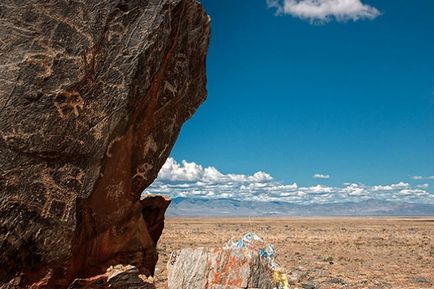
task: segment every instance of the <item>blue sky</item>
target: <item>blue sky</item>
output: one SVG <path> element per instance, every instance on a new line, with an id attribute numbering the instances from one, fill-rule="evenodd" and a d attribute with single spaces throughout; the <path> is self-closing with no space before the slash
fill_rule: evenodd
<path id="1" fill-rule="evenodd" d="M 208 85 L 208 99 L 193 118 L 185 125 L 172 153 L 173 159 L 193 161 L 205 167 L 216 167 L 220 172 L 252 175 L 258 171 L 268 172 L 279 183 L 315 186 L 343 187 L 345 183 L 362 184 L 368 186 L 405 183 L 412 187 L 423 186 L 429 191 L 434 182 L 434 158 L 434 0 L 394 0 L 368 1 L 352 0 L 353 7 L 338 7 L 342 0 L 319 0 L 317 7 L 309 6 L 309 0 L 287 0 L 284 8 L 282 0 L 271 1 L 261 0 L 250 1 L 232 0 L 202 0 L 203 5 L 212 18 L 212 38 L 207 63 Z M 315 174 L 322 174 L 324 178 L 313 178 Z M 272 2 L 278 7 L 268 7 Z"/>

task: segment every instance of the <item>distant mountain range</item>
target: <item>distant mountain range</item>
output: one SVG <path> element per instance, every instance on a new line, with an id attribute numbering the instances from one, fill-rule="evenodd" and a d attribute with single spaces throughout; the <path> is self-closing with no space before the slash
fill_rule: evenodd
<path id="1" fill-rule="evenodd" d="M 434 216 L 434 204 L 419 204 L 400 202 L 395 202 L 376 200 L 370 200 L 358 202 L 348 202 L 325 204 L 319 204 L 301 205 L 282 202 L 272 202 L 242 201 L 230 199 L 199 199 L 178 197 L 173 199 L 167 213 L 168 216 L 197 216 L 202 217 L 206 216 L 215 217 L 256 216 Z"/>

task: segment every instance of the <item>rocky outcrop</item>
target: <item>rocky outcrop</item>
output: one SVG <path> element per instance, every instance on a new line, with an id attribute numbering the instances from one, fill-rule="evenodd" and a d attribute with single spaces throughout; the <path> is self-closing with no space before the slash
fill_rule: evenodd
<path id="1" fill-rule="evenodd" d="M 209 39 L 209 18 L 196 0 L 133 0 L 69 1 L 59 0 L 37 1 L 4 0 L 0 5 L 0 285 L 20 287 L 66 288 L 77 278 L 84 279 L 104 273 L 111 265 L 132 263 L 143 276 L 152 276 L 157 256 L 155 247 L 163 226 L 162 218 L 169 201 L 159 198 L 140 199 L 141 192 L 152 183 L 169 154 L 183 124 L 206 98 L 205 58 Z"/>
<path id="2" fill-rule="evenodd" d="M 119 265 L 115 266 L 112 266 L 107 269 L 106 273 L 100 275 L 85 279 L 75 279 L 70 285 L 67 289 L 95 289 L 93 288 L 106 289 L 110 288 L 113 289 L 155 289 L 153 282 L 153 278 L 145 276 L 140 274 L 139 270 L 135 267 L 130 265 Z"/>

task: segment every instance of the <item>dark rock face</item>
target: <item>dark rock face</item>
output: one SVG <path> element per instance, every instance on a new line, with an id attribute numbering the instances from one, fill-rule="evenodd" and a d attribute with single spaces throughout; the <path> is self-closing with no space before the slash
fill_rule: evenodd
<path id="1" fill-rule="evenodd" d="M 205 58 L 209 40 L 209 18 L 196 0 L 103 0 L 99 1 L 29 0 L 2 0 L 0 6 L 0 284 L 14 284 L 19 287 L 35 284 L 44 287 L 64 288 L 76 278 L 85 278 L 104 273 L 109 265 L 132 264 L 144 275 L 152 275 L 157 257 L 155 246 L 162 229 L 164 212 L 169 202 L 163 199 L 150 199 L 140 202 L 140 193 L 152 183 L 169 154 L 183 124 L 206 98 Z"/>

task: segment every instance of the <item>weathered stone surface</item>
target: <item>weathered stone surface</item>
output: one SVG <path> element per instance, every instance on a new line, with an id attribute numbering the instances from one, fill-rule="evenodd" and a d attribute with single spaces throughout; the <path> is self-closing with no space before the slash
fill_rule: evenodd
<path id="1" fill-rule="evenodd" d="M 168 265 L 168 289 L 251 289 L 255 288 L 264 289 L 273 289 L 273 285 L 272 272 L 268 264 L 256 253 L 249 249 L 211 249 L 199 248 L 195 249 L 187 248 L 172 253 Z"/>
<path id="2" fill-rule="evenodd" d="M 157 256 L 155 246 L 162 228 L 162 216 L 167 203 L 158 211 L 153 200 L 151 207 L 140 201 L 140 193 L 153 181 L 169 154 L 182 125 L 194 112 L 206 97 L 205 59 L 209 38 L 209 18 L 196 0 L 103 0 L 99 1 L 59 0 L 1 0 L 0 6 L 0 283 L 23 287 L 33 284 L 41 287 L 64 288 L 77 278 L 86 278 L 103 273 L 109 266 L 119 264 L 133 264 L 143 275 L 152 275 Z"/>
<path id="3" fill-rule="evenodd" d="M 91 289 L 98 288 L 103 289 L 107 288 L 118 289 L 155 289 L 153 282 L 152 277 L 149 278 L 145 276 L 140 274 L 139 270 L 135 267 L 130 265 L 125 266 L 123 265 L 117 265 L 108 268 L 106 273 L 100 275 L 85 279 L 77 279 L 72 282 L 68 288 L 69 289 Z"/>

